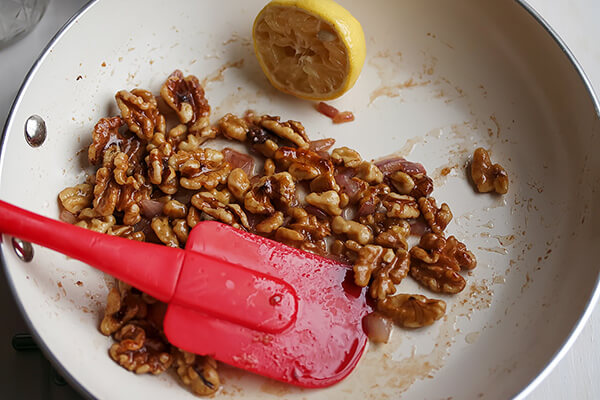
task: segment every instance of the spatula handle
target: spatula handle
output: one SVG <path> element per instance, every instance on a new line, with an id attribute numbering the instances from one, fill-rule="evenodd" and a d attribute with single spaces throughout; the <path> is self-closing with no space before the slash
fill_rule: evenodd
<path id="1" fill-rule="evenodd" d="M 0 232 L 8 234 L 49 248 L 88 264 L 132 285 L 146 293 L 164 302 L 168 302 L 172 298 L 183 263 L 185 253 L 181 249 L 134 241 L 119 237 L 99 233 L 42 216 L 22 209 L 0 200 Z"/>

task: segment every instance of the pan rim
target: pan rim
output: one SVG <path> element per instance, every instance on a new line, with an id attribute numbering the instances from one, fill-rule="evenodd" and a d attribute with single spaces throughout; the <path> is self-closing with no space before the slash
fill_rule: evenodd
<path id="1" fill-rule="evenodd" d="M 25 91 L 29 85 L 34 75 L 49 52 L 54 45 L 75 23 L 84 14 L 99 0 L 90 0 L 85 4 L 72 16 L 64 24 L 50 40 L 40 53 L 26 75 L 11 106 L 4 126 L 0 136 L 0 171 L 4 163 L 4 154 L 6 150 L 6 139 L 7 133 L 12 125 L 15 111 L 21 102 Z M 34 327 L 29 315 L 25 311 L 24 306 L 20 298 L 17 294 L 17 290 L 12 279 L 10 277 L 4 253 L 0 246 L 0 262 L 13 298 L 27 326 L 37 345 L 44 355 L 55 369 L 69 384 L 74 389 L 85 398 L 90 399 L 96 399 L 62 364 L 59 359 L 52 351 L 45 342 L 39 333 Z"/>
<path id="2" fill-rule="evenodd" d="M 598 274 L 592 293 L 586 305 L 585 309 L 560 347 L 551 357 L 549 361 L 530 382 L 520 389 L 514 397 L 515 400 L 523 400 L 550 374 L 571 348 L 579 336 L 588 321 L 600 298 L 600 274 Z M 13 124 L 14 114 L 35 74 L 53 46 L 75 24 L 77 20 L 101 0 L 90 0 L 77 11 L 57 32 L 43 49 L 26 75 L 11 106 L 4 126 L 0 136 L 0 171 L 3 167 L 5 149 L 6 137 Z M 14 282 L 11 278 L 2 248 L 0 246 L 0 259 L 10 290 L 22 316 L 41 351 L 63 378 L 65 378 L 71 386 L 86 398 L 92 399 L 96 398 L 62 365 L 59 359 L 51 350 L 34 327 L 30 318 L 25 312 L 24 306 L 17 292 Z M 588 77 L 577 59 L 564 41 L 542 16 L 525 0 L 515 0 L 546 32 L 564 54 L 579 77 L 593 104 L 596 120 L 600 120 L 600 101 Z"/>

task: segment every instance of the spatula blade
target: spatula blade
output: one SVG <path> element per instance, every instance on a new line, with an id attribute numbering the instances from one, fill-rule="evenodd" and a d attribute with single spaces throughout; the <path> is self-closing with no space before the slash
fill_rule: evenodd
<path id="1" fill-rule="evenodd" d="M 362 329 L 362 317 L 369 311 L 364 291 L 353 285 L 349 266 L 292 248 L 271 240 L 234 229 L 229 226 L 213 222 L 202 222 L 193 229 L 188 239 L 186 250 L 202 253 L 282 279 L 294 288 L 298 296 L 298 311 L 296 321 L 285 331 L 275 334 L 268 334 L 250 329 L 176 304 L 170 304 L 164 322 L 165 333 L 172 344 L 190 352 L 210 355 L 223 362 L 274 379 L 305 387 L 326 387 L 338 382 L 350 373 L 357 363 L 367 342 L 367 338 Z"/>

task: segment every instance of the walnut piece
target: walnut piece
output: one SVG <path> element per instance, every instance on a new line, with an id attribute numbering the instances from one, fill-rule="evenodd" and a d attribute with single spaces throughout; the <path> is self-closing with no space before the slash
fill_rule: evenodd
<path id="1" fill-rule="evenodd" d="M 412 259 L 410 274 L 417 281 L 434 292 L 454 294 L 463 290 L 466 284 L 464 278 L 458 273 L 461 269 L 468 270 L 475 268 L 476 262 L 474 255 L 466 249 L 465 245 L 452 236 L 447 239 L 440 235 L 433 233 L 426 233 L 422 237 L 418 246 L 413 247 L 410 251 Z"/>
<path id="2" fill-rule="evenodd" d="M 177 238 L 179 242 L 179 243 L 184 244 L 187 242 L 189 231 L 188 225 L 186 219 L 185 219 L 179 218 L 181 219 L 175 219 L 172 223 L 172 227 L 173 231 Z"/>
<path id="3" fill-rule="evenodd" d="M 417 262 L 413 262 L 410 269 L 410 275 L 418 282 L 425 287 L 434 292 L 438 293 L 455 294 L 460 292 L 464 289 L 466 282 L 462 276 L 457 272 L 447 267 L 436 264 L 430 265 Z"/>
<path id="4" fill-rule="evenodd" d="M 230 198 L 227 193 L 220 192 L 214 189 L 212 191 L 207 191 L 199 192 L 192 196 L 191 201 L 192 205 L 198 209 L 202 211 L 206 212 L 205 209 L 225 209 L 229 202 Z"/>
<path id="5" fill-rule="evenodd" d="M 408 161 L 402 158 L 395 158 L 378 162 L 379 167 L 389 178 L 392 184 L 397 190 L 399 194 L 404 194 L 409 195 L 417 199 L 423 197 L 429 196 L 433 190 L 433 180 L 427 176 L 425 168 L 421 164 Z M 408 192 L 410 185 L 413 188 Z"/>
<path id="6" fill-rule="evenodd" d="M 284 219 L 284 215 L 281 211 L 277 211 L 271 215 L 266 218 L 256 225 L 256 231 L 265 234 L 269 234 L 275 231 L 283 225 Z"/>
<path id="7" fill-rule="evenodd" d="M 113 215 L 107 216 L 100 216 L 97 212 L 90 208 L 84 208 L 79 214 L 77 218 L 75 225 L 101 233 L 107 233 L 116 223 L 116 219 Z"/>
<path id="8" fill-rule="evenodd" d="M 287 172 L 281 172 L 273 175 L 261 177 L 244 198 L 244 206 L 250 212 L 256 214 L 270 214 L 275 210 L 274 205 L 280 208 L 284 208 L 292 206 L 297 202 L 296 197 L 296 185 L 291 175 Z"/>
<path id="9" fill-rule="evenodd" d="M 357 169 L 357 177 L 371 184 L 378 184 L 383 182 L 384 175 L 383 174 L 376 165 L 372 163 L 367 161 L 362 161 L 359 165 Z"/>
<path id="10" fill-rule="evenodd" d="M 310 183 L 310 190 L 313 192 L 322 192 L 332 190 L 336 192 L 340 192 L 340 188 L 335 179 L 334 175 L 332 171 L 317 175 Z M 342 196 L 345 196 L 345 203 L 344 207 L 348 206 L 349 198 L 345 193 L 340 193 L 340 199 L 342 199 Z"/>
<path id="11" fill-rule="evenodd" d="M 492 164 L 488 152 L 482 148 L 477 148 L 474 152 L 473 159 L 471 165 L 471 176 L 477 188 L 478 192 L 484 193 L 494 191 L 499 194 L 506 194 L 508 190 L 509 182 L 508 176 L 504 168 L 498 164 Z"/>
<path id="12" fill-rule="evenodd" d="M 340 147 L 342 148 L 337 148 L 332 151 L 331 156 L 332 161 L 337 164 L 343 165 L 350 168 L 354 168 L 358 167 L 361 163 L 362 159 L 359 153 L 347 147 Z"/>
<path id="13" fill-rule="evenodd" d="M 276 152 L 279 148 L 279 146 L 275 141 L 271 139 L 267 139 L 265 142 L 253 145 L 253 149 L 255 150 L 264 156 L 270 158 L 272 158 Z M 249 133 L 253 131 L 251 129 Z"/>
<path id="14" fill-rule="evenodd" d="M 196 132 L 193 134 L 188 134 L 186 138 L 180 141 L 177 145 L 177 150 L 194 151 L 199 149 L 202 144 L 208 140 L 216 138 L 220 133 L 219 128 L 212 126 L 208 126 L 201 129 L 200 132 Z M 183 127 L 187 130 L 187 126 L 182 124 L 177 127 Z"/>
<path id="15" fill-rule="evenodd" d="M 394 225 L 378 234 L 375 239 L 375 243 L 382 246 L 395 249 L 401 248 L 406 250 L 408 247 L 407 239 L 410 233 L 410 225 L 406 221 L 402 221 L 398 224 Z"/>
<path id="16" fill-rule="evenodd" d="M 440 258 L 442 261 L 444 257 L 448 257 L 451 261 L 447 262 L 451 262 L 455 261 L 459 265 L 462 270 L 471 270 L 475 268 L 477 264 L 476 259 L 473 253 L 469 251 L 463 243 L 457 240 L 454 236 L 450 236 L 447 240 L 446 246 Z"/>
<path id="17" fill-rule="evenodd" d="M 309 141 L 303 126 L 300 122 L 294 121 L 280 122 L 278 117 L 263 116 L 259 124 L 264 128 L 283 139 L 287 140 L 293 143 L 299 148 L 306 149 L 309 147 Z"/>
<path id="18" fill-rule="evenodd" d="M 306 210 L 298 207 L 288 209 L 288 215 L 293 219 L 286 227 L 300 234 L 305 240 L 305 242 L 292 244 L 293 245 L 304 250 L 323 255 L 326 250 L 325 238 L 331 235 L 331 230 L 329 222 L 325 220 L 321 221 L 314 215 L 309 214 Z"/>
<path id="19" fill-rule="evenodd" d="M 186 218 L 187 225 L 188 225 L 190 229 L 196 226 L 201 220 L 201 211 L 200 211 L 196 208 L 190 205 L 189 209 L 188 214 Z"/>
<path id="20" fill-rule="evenodd" d="M 262 214 L 271 215 L 275 210 L 269 199 L 269 196 L 261 190 L 254 190 L 247 192 L 244 198 L 244 207 L 250 212 L 254 214 Z"/>
<path id="21" fill-rule="evenodd" d="M 387 211 L 387 216 L 391 218 L 400 218 L 404 219 L 411 218 L 417 218 L 420 214 L 420 209 L 414 197 L 393 193 L 389 193 L 383 200 L 383 204 Z"/>
<path id="22" fill-rule="evenodd" d="M 200 356 L 185 352 L 181 350 L 177 350 L 175 357 L 175 363 L 176 371 L 182 382 L 191 389 L 194 394 L 201 396 L 207 396 L 216 392 L 220 386 L 220 381 L 217 369 L 217 364 L 215 360 L 208 356 Z"/>
<path id="23" fill-rule="evenodd" d="M 271 159 L 269 158 L 265 160 L 264 167 L 264 175 L 266 176 L 270 176 L 274 174 L 276 170 L 276 167 L 274 161 Z"/>
<path id="24" fill-rule="evenodd" d="M 473 270 L 476 266 L 476 259 L 472 252 L 468 251 L 463 243 L 459 241 L 452 235 L 447 240 L 443 236 L 433 233 L 426 233 L 421 237 L 419 245 L 414 247 L 410 250 L 411 256 L 418 261 L 428 264 L 438 264 L 457 272 L 461 270 Z"/>
<path id="25" fill-rule="evenodd" d="M 165 119 L 159 111 L 156 100 L 153 94 L 148 91 L 140 89 L 135 89 L 130 92 L 123 90 L 119 91 L 115 96 L 116 101 L 122 116 L 128 126 L 130 131 L 135 133 L 141 140 L 150 140 L 154 134 L 155 131 L 160 132 L 165 132 L 166 126 Z"/>
<path id="26" fill-rule="evenodd" d="M 145 234 L 140 231 L 135 231 L 133 226 L 121 225 L 113 225 L 105 232 L 109 235 L 117 236 L 126 238 L 131 240 L 144 241 L 145 239 Z"/>
<path id="27" fill-rule="evenodd" d="M 373 281 L 371 283 L 369 291 L 370 296 L 375 299 L 383 299 L 396 292 L 396 286 L 408 275 L 410 267 L 410 254 L 404 249 L 398 249 L 395 253 L 392 249 L 387 249 L 382 258 L 385 263 L 372 272 Z"/>
<path id="28" fill-rule="evenodd" d="M 150 182 L 158 186 L 163 193 L 170 194 L 174 194 L 178 189 L 178 183 L 175 169 L 167 163 L 167 162 L 173 154 L 173 148 L 172 144 L 168 142 L 163 134 L 157 133 L 153 137 L 151 142 L 147 146 L 148 155 L 145 158 L 145 162 L 148 167 L 147 173 Z"/>
<path id="29" fill-rule="evenodd" d="M 196 138 L 196 135 L 189 135 L 188 132 L 189 131 L 187 126 L 183 124 L 179 124 L 174 127 L 170 129 L 166 135 L 166 141 L 174 148 L 180 148 L 180 144 L 187 140 L 189 141 L 191 137 Z M 193 145 L 193 143 L 188 143 L 188 145 Z"/>
<path id="30" fill-rule="evenodd" d="M 441 235 L 451 220 L 453 216 L 448 205 L 444 202 L 438 210 L 436 200 L 432 197 L 423 197 L 418 200 L 419 207 L 424 218 L 433 232 Z"/>
<path id="31" fill-rule="evenodd" d="M 195 76 L 191 75 L 184 78 L 183 73 L 179 70 L 175 70 L 167 79 L 161 88 L 160 94 L 164 100 L 177 114 L 181 123 L 188 125 L 190 134 L 198 135 L 209 125 L 210 107 L 206 99 L 204 90 Z"/>
<path id="32" fill-rule="evenodd" d="M 163 214 L 171 218 L 183 218 L 188 214 L 187 206 L 176 200 L 168 200 L 163 207 Z"/>
<path id="33" fill-rule="evenodd" d="M 353 264 L 354 278 L 355 284 L 360 287 L 364 287 L 369 285 L 369 295 L 375 299 L 382 299 L 396 292 L 395 285 L 400 283 L 408 274 L 410 265 L 410 254 L 404 249 L 395 250 L 376 245 L 368 245 L 362 246 L 356 242 L 350 240 L 345 242 L 346 256 L 350 255 Z"/>
<path id="34" fill-rule="evenodd" d="M 144 303 L 139 295 L 128 293 L 122 298 L 121 294 L 117 288 L 112 288 L 107 297 L 107 303 L 104 315 L 100 325 L 100 331 L 107 336 L 112 334 L 118 330 L 126 323 L 134 318 L 139 319 L 145 318 L 147 311 L 146 303 Z"/>
<path id="35" fill-rule="evenodd" d="M 179 247 L 179 241 L 172 228 L 167 217 L 153 217 L 151 224 L 152 229 L 160 241 L 164 244 L 170 247 Z"/>
<path id="36" fill-rule="evenodd" d="M 175 171 L 179 172 L 181 175 L 179 182 L 184 189 L 195 190 L 206 189 L 210 190 L 215 188 L 219 185 L 226 183 L 228 177 L 231 170 L 231 165 L 225 161 L 222 153 L 216 150 L 203 148 L 192 152 L 179 150 L 169 158 L 168 165 Z"/>
<path id="37" fill-rule="evenodd" d="M 102 167 L 96 173 L 96 184 L 94 188 L 94 195 L 93 208 L 99 215 L 106 216 L 113 214 L 118 200 L 120 196 L 120 189 L 118 184 L 112 180 L 112 176 L 111 172 L 108 168 Z"/>
<path id="38" fill-rule="evenodd" d="M 119 117 L 115 117 L 111 118 L 103 118 L 98 121 L 94 128 L 92 135 L 92 142 L 88 149 L 88 158 L 91 164 L 97 164 L 103 160 L 105 150 L 112 144 L 118 143 L 123 137 L 119 132 L 120 127 L 124 125 L 124 121 Z"/>
<path id="39" fill-rule="evenodd" d="M 237 222 L 232 223 L 232 226 L 238 229 L 246 230 L 250 230 L 250 225 L 247 216 L 245 212 L 239 204 L 228 204 L 227 206 L 230 211 L 237 217 Z"/>
<path id="40" fill-rule="evenodd" d="M 285 227 L 281 227 L 277 229 L 275 236 L 276 240 L 284 242 L 284 243 L 297 242 L 303 241 L 305 238 L 303 234 L 294 230 Z"/>
<path id="41" fill-rule="evenodd" d="M 228 113 L 219 120 L 218 125 L 223 135 L 227 138 L 235 140 L 242 142 L 246 141 L 246 135 L 249 129 L 247 123 L 243 120 L 232 114 Z"/>
<path id="42" fill-rule="evenodd" d="M 393 186 L 399 194 L 406 195 L 410 194 L 415 187 L 415 183 L 412 177 L 408 174 L 404 172 L 400 171 L 396 171 L 390 175 L 390 179 Z"/>
<path id="43" fill-rule="evenodd" d="M 331 190 L 326 192 L 320 193 L 311 193 L 305 197 L 306 202 L 324 211 L 330 215 L 341 215 L 342 211 L 340 207 L 340 197 L 337 192 Z"/>
<path id="44" fill-rule="evenodd" d="M 90 206 L 93 198 L 93 186 L 87 183 L 83 183 L 75 186 L 67 188 L 59 193 L 59 198 L 62 205 L 66 210 L 73 214 L 78 214 L 81 210 Z"/>
<path id="45" fill-rule="evenodd" d="M 170 346 L 159 335 L 155 328 L 146 323 L 137 322 L 124 325 L 119 331 L 115 333 L 114 337 L 117 342 L 112 345 L 109 351 L 111 358 L 127 370 L 135 372 L 137 374 L 149 373 L 157 375 L 167 370 L 173 362 L 173 357 L 170 353 Z"/>
<path id="46" fill-rule="evenodd" d="M 404 328 L 419 328 L 430 325 L 443 316 L 446 310 L 446 304 L 443 300 L 429 299 L 421 295 L 399 294 L 377 301 L 377 311 L 386 316 L 393 319 L 394 323 Z"/>
<path id="47" fill-rule="evenodd" d="M 367 245 L 360 248 L 358 255 L 353 267 L 354 273 L 354 279 L 357 286 L 364 287 L 368 285 L 370 281 L 372 272 L 378 267 L 384 250 L 381 246 L 373 245 Z"/>
<path id="48" fill-rule="evenodd" d="M 362 245 L 364 245 L 372 241 L 373 237 L 371 230 L 367 226 L 363 225 L 358 222 L 346 220 L 342 216 L 337 216 L 332 219 L 331 227 L 334 233 L 339 234 L 345 234 L 348 238 L 357 242 Z"/>
<path id="49" fill-rule="evenodd" d="M 143 200 L 148 199 L 152 188 L 147 184 L 144 176 L 138 172 L 139 165 L 126 153 L 120 151 L 115 147 L 110 147 L 104 154 L 103 167 L 97 170 L 95 178 L 93 209 L 100 216 L 110 216 L 116 211 L 124 212 L 123 222 L 127 225 L 133 225 L 140 221 L 140 210 L 139 203 Z"/>
<path id="50" fill-rule="evenodd" d="M 426 175 L 417 175 L 412 177 L 415 185 L 413 189 L 409 194 L 411 196 L 415 198 L 428 197 L 433 190 L 433 182 L 431 178 Z"/>
<path id="51" fill-rule="evenodd" d="M 229 190 L 238 201 L 243 201 L 246 194 L 250 188 L 250 182 L 244 170 L 240 168 L 235 168 L 237 169 L 232 170 L 227 179 L 227 186 Z"/>
<path id="52" fill-rule="evenodd" d="M 112 214 L 116 211 L 124 211 L 123 222 L 126 225 L 134 225 L 140 221 L 140 208 L 138 204 L 142 201 L 149 198 L 151 189 L 141 174 L 137 174 L 134 176 L 123 176 L 122 186 L 116 181 L 121 178 L 115 178 L 114 173 L 119 171 L 118 164 L 115 166 L 114 162 L 118 163 L 119 157 L 125 153 L 118 153 L 114 159 L 112 164 L 107 167 L 100 168 L 96 173 L 96 184 L 94 187 L 94 196 L 93 207 L 95 212 L 99 215 L 104 216 L 108 216 Z"/>
<path id="53" fill-rule="evenodd" d="M 273 157 L 278 166 L 287 170 L 296 180 L 312 180 L 322 174 L 329 174 L 334 170 L 331 161 L 323 158 L 317 153 L 307 149 L 297 149 L 289 147 L 280 147 L 275 153 Z"/>

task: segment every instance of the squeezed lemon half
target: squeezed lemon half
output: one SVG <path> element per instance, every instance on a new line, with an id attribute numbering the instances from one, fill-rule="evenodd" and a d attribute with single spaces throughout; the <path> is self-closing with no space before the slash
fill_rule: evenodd
<path id="1" fill-rule="evenodd" d="M 365 60 L 366 50 L 364 34 L 360 23 L 344 8 L 332 0 L 273 0 L 262 9 L 255 19 L 253 30 L 254 49 L 260 65 L 266 76 L 273 86 L 282 91 L 304 99 L 315 100 L 328 100 L 336 98 L 348 91 L 355 83 L 360 73 Z"/>

